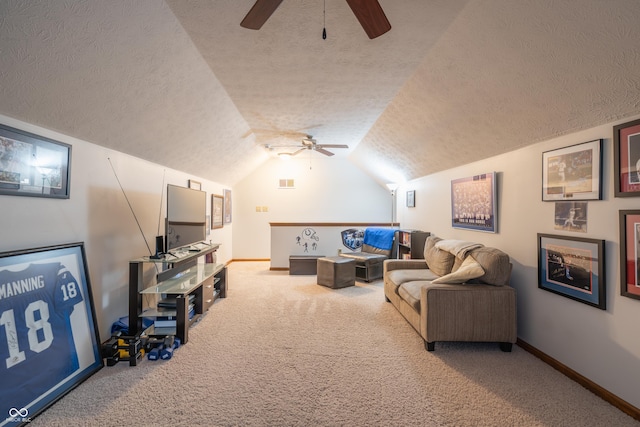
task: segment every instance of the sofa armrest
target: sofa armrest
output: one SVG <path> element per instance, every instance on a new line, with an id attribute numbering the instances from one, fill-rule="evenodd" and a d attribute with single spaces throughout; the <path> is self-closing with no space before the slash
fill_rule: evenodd
<path id="1" fill-rule="evenodd" d="M 384 261 L 384 266 L 383 273 L 386 273 L 388 271 L 403 269 L 427 269 L 428 267 L 424 259 L 388 259 Z"/>

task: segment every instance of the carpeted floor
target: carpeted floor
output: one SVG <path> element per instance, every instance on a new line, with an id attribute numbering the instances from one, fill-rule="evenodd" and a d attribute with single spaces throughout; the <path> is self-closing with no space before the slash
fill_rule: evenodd
<path id="1" fill-rule="evenodd" d="M 435 352 L 425 352 L 422 340 L 391 304 L 385 302 L 381 281 L 335 290 L 315 285 L 315 276 L 290 276 L 285 272 L 270 272 L 268 262 L 242 262 L 229 265 L 227 298 L 216 302 L 205 318 L 191 329 L 189 343 L 177 350 L 170 361 L 143 361 L 138 367 L 129 367 L 126 363 L 104 368 L 31 422 L 31 426 L 140 426 L 161 425 L 184 426 L 605 426 L 636 426 L 640 424 L 517 346 L 509 353 L 501 352 L 497 344 L 471 343 L 437 343 Z"/>

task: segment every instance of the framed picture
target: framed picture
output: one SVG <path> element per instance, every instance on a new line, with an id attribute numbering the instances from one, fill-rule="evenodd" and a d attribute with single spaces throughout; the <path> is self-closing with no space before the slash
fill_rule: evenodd
<path id="1" fill-rule="evenodd" d="M 0 425 L 24 425 L 72 389 L 103 367 L 96 321 L 83 243 L 75 243 L 27 250 L 0 253 L 0 361 L 0 375 L 2 382 L 0 389 Z"/>
<path id="2" fill-rule="evenodd" d="M 188 186 L 190 189 L 201 190 L 201 182 L 189 179 L 188 182 Z"/>
<path id="3" fill-rule="evenodd" d="M 621 284 L 621 295 L 640 300 L 640 210 L 621 210 L 619 214 L 620 238 Z"/>
<path id="4" fill-rule="evenodd" d="M 232 222 L 232 207 L 231 194 L 231 190 L 225 189 L 223 190 L 224 204 L 224 208 L 223 212 L 224 218 L 224 224 L 228 224 Z"/>
<path id="5" fill-rule="evenodd" d="M 640 120 L 636 120 L 619 125 L 614 126 L 614 193 L 615 197 L 625 197 L 640 196 Z"/>
<path id="6" fill-rule="evenodd" d="M 69 199 L 70 166 L 71 160 L 71 146 L 66 144 L 6 126 L 0 124 L 0 194 L 9 195 L 47 197 Z"/>
<path id="7" fill-rule="evenodd" d="M 223 209 L 224 199 L 222 195 L 216 195 L 212 195 L 211 208 L 211 216 L 212 220 L 211 227 L 212 229 L 223 228 Z"/>
<path id="8" fill-rule="evenodd" d="M 572 202 L 565 201 L 567 202 L 555 202 L 554 229 L 558 230 L 578 232 L 587 233 L 587 214 L 588 202 L 584 201 Z"/>
<path id="9" fill-rule="evenodd" d="M 415 207 L 415 190 L 411 190 L 406 192 L 406 206 L 409 207 Z"/>
<path id="10" fill-rule="evenodd" d="M 602 200 L 602 148 L 603 140 L 599 139 L 559 149 L 543 152 L 542 189 L 542 201 Z"/>
<path id="11" fill-rule="evenodd" d="M 543 289 L 592 306 L 605 310 L 606 304 L 604 240 L 542 234 L 538 234 L 538 287 Z"/>
<path id="12" fill-rule="evenodd" d="M 452 227 L 457 228 L 496 233 L 497 227 L 496 173 L 492 172 L 451 181 L 451 193 Z"/>

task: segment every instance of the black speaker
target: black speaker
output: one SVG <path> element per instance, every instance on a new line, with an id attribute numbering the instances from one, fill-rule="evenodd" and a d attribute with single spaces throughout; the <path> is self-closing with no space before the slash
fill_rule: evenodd
<path id="1" fill-rule="evenodd" d="M 162 236 L 156 236 L 156 250 L 155 255 L 150 256 L 153 259 L 157 259 L 162 258 L 162 257 L 164 253 L 164 237 Z"/>

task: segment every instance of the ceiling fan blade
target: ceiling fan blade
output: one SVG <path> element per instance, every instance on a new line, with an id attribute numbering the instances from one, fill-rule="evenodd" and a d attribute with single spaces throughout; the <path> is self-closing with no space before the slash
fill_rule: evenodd
<path id="1" fill-rule="evenodd" d="M 257 0 L 253 6 L 242 21 L 240 25 L 245 28 L 256 30 L 259 30 L 279 6 L 282 0 Z"/>
<path id="2" fill-rule="evenodd" d="M 314 150 L 328 156 L 332 156 L 335 154 L 331 152 L 322 148 L 323 147 L 316 146 Z"/>
<path id="3" fill-rule="evenodd" d="M 349 146 L 344 144 L 320 144 L 316 146 L 318 147 L 325 148 L 349 148 Z"/>
<path id="4" fill-rule="evenodd" d="M 307 148 L 306 147 L 302 147 L 304 148 L 301 148 L 292 153 L 291 152 L 291 156 L 294 156 L 298 154 L 303 151 L 307 150 Z"/>
<path id="5" fill-rule="evenodd" d="M 347 0 L 347 2 L 370 39 L 373 39 L 387 32 L 392 28 L 382 8 L 377 0 Z"/>

